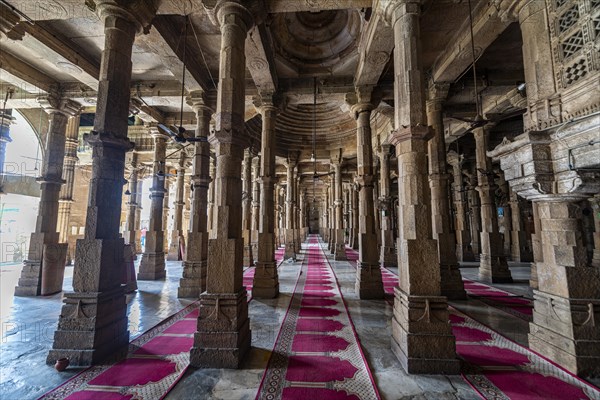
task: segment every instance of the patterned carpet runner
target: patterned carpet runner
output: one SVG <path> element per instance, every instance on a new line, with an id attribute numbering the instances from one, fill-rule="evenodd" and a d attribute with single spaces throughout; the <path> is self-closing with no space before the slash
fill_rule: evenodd
<path id="1" fill-rule="evenodd" d="M 511 314 L 526 321 L 532 321 L 533 309 L 533 303 L 531 300 L 479 282 L 475 282 L 467 279 L 463 279 L 465 289 L 468 295 L 481 301 L 491 306 Z"/>
<path id="2" fill-rule="evenodd" d="M 450 319 L 453 333 L 456 338 L 456 348 L 458 356 L 463 360 L 463 377 L 481 397 L 487 400 L 532 400 L 536 399 L 553 400 L 578 399 L 600 399 L 600 391 L 552 362 L 524 347 L 506 338 L 495 331 L 453 308 L 450 306 Z M 517 297 L 511 300 L 523 299 L 512 294 L 477 282 L 465 281 L 465 289 L 471 294 L 496 298 L 509 297 Z M 381 269 L 386 293 L 393 293 L 393 286 L 397 285 L 397 276 L 386 269 Z M 392 289 L 385 283 L 393 280 Z"/>
<path id="3" fill-rule="evenodd" d="M 196 330 L 198 311 L 198 302 L 195 302 L 165 320 L 130 343 L 127 358 L 114 364 L 94 366 L 85 370 L 60 386 L 44 395 L 39 399 L 98 400 L 153 400 L 163 398 L 182 376 L 189 364 L 189 352 L 193 343 L 193 335 Z M 248 303 L 252 298 L 252 289 L 255 266 L 244 270 L 243 281 L 248 293 Z M 278 263 L 282 262 L 284 247 L 276 251 L 275 259 Z"/>
<path id="4" fill-rule="evenodd" d="M 324 257 L 315 236 L 311 234 L 309 241 L 304 265 L 261 384 L 256 399 L 314 399 L 327 400 L 350 399 L 357 400 L 380 399 L 350 318 L 333 271 Z"/>

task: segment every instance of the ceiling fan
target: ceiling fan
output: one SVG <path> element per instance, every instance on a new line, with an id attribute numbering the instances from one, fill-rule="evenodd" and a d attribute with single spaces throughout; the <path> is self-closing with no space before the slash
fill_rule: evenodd
<path id="1" fill-rule="evenodd" d="M 469 14 L 469 21 L 471 45 L 472 59 L 471 68 L 473 72 L 473 79 L 475 98 L 476 116 L 472 119 L 454 116 L 450 117 L 451 118 L 469 123 L 469 129 L 464 133 L 466 134 L 471 132 L 475 129 L 482 127 L 491 122 L 483 117 L 481 109 L 481 105 L 479 99 L 479 95 L 477 87 L 477 82 L 476 61 L 474 40 L 473 21 L 471 0 L 468 0 Z"/>
<path id="2" fill-rule="evenodd" d="M 186 135 L 186 130 L 183 126 L 183 109 L 185 93 L 186 62 L 186 50 L 187 46 L 186 44 L 188 29 L 188 21 L 189 15 L 185 14 L 185 20 L 183 36 L 183 51 L 182 62 L 183 66 L 182 75 L 180 111 L 180 117 L 179 126 L 170 125 L 170 126 L 160 123 L 157 125 L 177 143 L 196 142 L 206 142 L 208 141 L 207 137 L 191 137 Z"/>

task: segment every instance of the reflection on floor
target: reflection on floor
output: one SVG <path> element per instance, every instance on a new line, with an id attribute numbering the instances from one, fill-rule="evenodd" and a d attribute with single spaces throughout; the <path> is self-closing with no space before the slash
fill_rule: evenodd
<path id="1" fill-rule="evenodd" d="M 0 391 L 3 399 L 33 399 L 64 382 L 80 371 L 70 368 L 60 374 L 45 364 L 45 358 L 50 347 L 61 307 L 61 294 L 43 298 L 12 298 L 12 291 L 4 290 L 6 279 L 16 281 L 20 273 L 20 265 L 4 265 L 0 277 L 4 283 L 0 301 L 13 303 L 8 314 L 3 316 L 0 370 Z M 463 399 L 479 399 L 478 395 L 461 376 L 418 376 L 405 374 L 395 356 L 389 351 L 392 308 L 385 300 L 360 301 L 354 293 L 355 268 L 349 262 L 335 261 L 328 257 L 336 276 L 366 358 L 382 399 L 408 398 Z M 306 251 L 306 244 L 297 261 L 284 260 L 279 269 L 281 294 L 277 299 L 267 300 L 252 299 L 249 307 L 253 337 L 250 355 L 240 370 L 200 369 L 189 369 L 168 395 L 166 399 L 253 399 L 256 395 L 291 299 Z M 180 262 L 167 262 L 167 278 L 163 281 L 139 281 L 139 289 L 129 300 L 130 331 L 133 339 L 162 320 L 175 313 L 191 302 L 175 298 L 182 270 Z M 467 301 L 452 302 L 453 306 L 487 326 L 522 345 L 527 345 L 528 324 L 525 320 L 478 300 L 471 299 Z M 527 283 L 529 268 L 524 264 L 511 264 L 511 271 L 518 284 L 493 285 L 513 294 L 531 296 Z M 462 265 L 463 278 L 477 282 L 477 263 Z M 68 267 L 64 289 L 71 290 L 72 268 Z"/>

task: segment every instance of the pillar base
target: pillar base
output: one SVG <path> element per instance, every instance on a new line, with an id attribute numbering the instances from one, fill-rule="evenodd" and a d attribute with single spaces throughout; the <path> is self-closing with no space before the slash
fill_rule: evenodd
<path id="1" fill-rule="evenodd" d="M 252 291 L 252 296 L 255 298 L 262 298 L 264 299 L 277 297 L 279 293 L 279 285 L 276 262 L 257 262 L 256 267 Z"/>
<path id="2" fill-rule="evenodd" d="M 59 320 L 58 328 L 54 335 L 53 347 L 48 354 L 46 362 L 53 365 L 60 358 L 68 358 L 72 366 L 88 366 L 96 364 L 110 356 L 121 357 L 127 354 L 129 338 L 126 302 L 123 287 L 118 287 L 109 291 L 101 292 L 65 293 L 64 303 Z"/>
<path id="3" fill-rule="evenodd" d="M 194 336 L 194 344 L 190 352 L 190 366 L 204 368 L 239 368 L 245 356 L 250 349 L 251 341 L 251 334 L 249 326 L 247 299 L 246 289 L 242 289 L 237 294 L 213 294 L 203 293 L 200 298 L 200 305 L 198 321 L 198 330 Z"/>
<path id="4" fill-rule="evenodd" d="M 481 238 L 482 248 L 486 249 L 490 253 L 484 254 L 485 253 L 480 254 L 480 258 L 479 277 L 481 280 L 493 283 L 512 283 L 513 281 L 510 270 L 508 266 L 506 258 L 503 254 L 502 245 L 503 247 L 503 235 L 499 233 L 495 233 L 481 232 Z"/>
<path id="5" fill-rule="evenodd" d="M 394 267 L 398 267 L 398 258 L 397 253 L 395 247 L 391 246 L 381 246 L 380 251 L 380 260 L 381 266 L 387 268 Z"/>
<path id="6" fill-rule="evenodd" d="M 166 275 L 165 264 L 165 255 L 163 251 L 158 253 L 143 253 L 141 259 L 137 280 L 158 280 L 165 279 Z"/>
<path id="7" fill-rule="evenodd" d="M 180 261 L 182 260 L 180 250 L 180 241 L 179 237 L 177 238 L 173 238 L 166 257 L 167 261 Z"/>
<path id="8" fill-rule="evenodd" d="M 178 291 L 178 298 L 191 298 L 198 299 L 206 287 L 207 261 L 203 260 L 204 261 L 183 261 L 183 276 L 180 280 Z"/>
<path id="9" fill-rule="evenodd" d="M 399 288 L 395 288 L 394 316 L 392 322 L 392 350 L 399 360 L 405 371 L 412 374 L 438 374 L 451 375 L 460 373 L 460 363 L 456 356 L 455 341 L 449 322 L 447 301 L 445 297 L 439 296 L 411 296 L 405 293 Z"/>
<path id="10" fill-rule="evenodd" d="M 295 234 L 293 229 L 286 229 L 286 234 L 284 258 L 285 259 L 293 258 L 294 260 L 296 259 L 295 242 Z"/>
<path id="11" fill-rule="evenodd" d="M 382 299 L 384 296 L 384 291 L 380 266 L 375 264 L 371 265 L 359 262 L 357 264 L 357 275 L 355 285 L 355 290 L 360 299 Z"/>
<path id="12" fill-rule="evenodd" d="M 533 321 L 530 325 L 530 332 L 528 336 L 529 347 L 575 374 L 582 377 L 596 377 L 600 375 L 600 327 L 593 322 L 600 320 L 600 299 L 569 299 L 534 290 L 534 304 Z M 594 279 L 596 284 L 600 279 L 597 275 Z"/>
<path id="13" fill-rule="evenodd" d="M 345 249 L 344 237 L 344 233 L 345 233 L 343 229 L 336 229 L 335 232 L 335 245 L 334 243 L 332 254 L 334 254 L 334 260 L 339 261 L 347 261 L 347 257 Z"/>
<path id="14" fill-rule="evenodd" d="M 20 297 L 40 296 L 41 292 L 41 261 L 37 261 L 25 260 L 22 269 L 21 276 L 15 289 L 14 295 Z"/>

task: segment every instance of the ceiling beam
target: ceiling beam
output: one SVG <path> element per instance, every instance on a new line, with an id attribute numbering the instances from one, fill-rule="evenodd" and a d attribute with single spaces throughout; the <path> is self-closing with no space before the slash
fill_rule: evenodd
<path id="1" fill-rule="evenodd" d="M 264 23 L 252 27 L 247 36 L 245 45 L 246 65 L 253 79 L 255 85 L 259 93 L 276 93 L 278 86 L 278 80 L 275 68 L 275 61 L 273 53 L 273 47 L 269 32 Z"/>
<path id="2" fill-rule="evenodd" d="M 333 1 L 311 0 L 265 0 L 267 10 L 271 13 L 300 12 L 314 12 L 326 10 L 349 9 L 358 9 L 372 7 L 373 0 L 353 0 Z"/>
<path id="3" fill-rule="evenodd" d="M 355 76 L 354 83 L 356 87 L 365 86 L 373 86 L 377 84 L 383 71 L 387 64 L 394 48 L 394 33 L 392 27 L 388 25 L 384 19 L 384 15 L 383 10 L 378 9 L 371 17 L 359 44 L 359 60 Z"/>
<path id="4" fill-rule="evenodd" d="M 8 51 L 4 46 L 0 46 L 0 69 L 7 72 L 8 74 L 5 73 L 0 76 L 0 80 L 8 82 L 18 87 L 23 89 L 24 92 L 31 92 L 31 88 L 23 88 L 23 81 L 32 86 L 35 91 L 40 91 L 49 92 L 53 86 L 57 85 L 57 81 L 16 57 Z M 11 77 L 16 77 L 17 79 L 11 81 Z"/>

